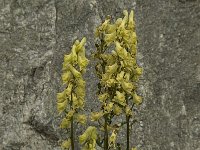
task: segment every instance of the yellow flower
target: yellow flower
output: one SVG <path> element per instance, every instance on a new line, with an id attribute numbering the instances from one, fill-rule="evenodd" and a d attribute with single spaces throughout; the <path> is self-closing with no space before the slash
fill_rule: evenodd
<path id="1" fill-rule="evenodd" d="M 72 87 L 73 89 L 73 84 L 71 83 L 70 82 L 65 90 L 66 94 L 67 97 L 71 97 Z"/>
<path id="2" fill-rule="evenodd" d="M 117 63 L 114 64 L 110 66 L 106 66 L 105 70 L 107 71 L 105 72 L 111 75 L 117 71 L 118 67 Z"/>
<path id="3" fill-rule="evenodd" d="M 65 64 L 73 62 L 72 61 L 72 53 L 68 54 L 70 55 L 64 55 L 64 62 Z"/>
<path id="4" fill-rule="evenodd" d="M 115 130 L 114 129 L 110 137 L 109 138 L 109 147 L 113 147 L 115 149 L 116 148 L 115 143 L 116 143 L 116 139 L 117 135 Z"/>
<path id="5" fill-rule="evenodd" d="M 80 124 L 85 124 L 87 120 L 87 117 L 84 115 L 78 114 L 76 117 L 77 122 L 82 123 Z"/>
<path id="6" fill-rule="evenodd" d="M 130 74 L 131 73 L 127 72 L 124 77 L 127 82 L 130 80 Z"/>
<path id="7" fill-rule="evenodd" d="M 84 88 L 86 84 L 86 82 L 82 79 L 84 78 L 81 78 L 77 79 L 77 86 Z"/>
<path id="8" fill-rule="evenodd" d="M 103 115 L 103 112 L 92 112 L 91 115 L 91 121 L 96 121 L 100 119 Z"/>
<path id="9" fill-rule="evenodd" d="M 64 111 L 67 105 L 67 100 L 64 101 L 60 103 L 57 103 L 57 109 L 59 113 L 60 113 Z"/>
<path id="10" fill-rule="evenodd" d="M 57 93 L 57 102 L 60 103 L 64 102 L 66 99 L 66 92 L 64 91 L 60 93 Z"/>
<path id="11" fill-rule="evenodd" d="M 62 80 L 64 84 L 67 84 L 72 78 L 72 73 L 69 71 L 68 71 L 62 74 Z"/>
<path id="12" fill-rule="evenodd" d="M 68 149 L 69 150 L 71 145 L 71 141 L 72 140 L 68 139 L 64 141 L 63 142 L 61 146 L 62 149 Z"/>
<path id="13" fill-rule="evenodd" d="M 138 148 L 134 147 L 130 150 L 138 150 L 136 149 Z"/>
<path id="14" fill-rule="evenodd" d="M 66 115 L 67 120 L 68 119 L 71 119 L 75 112 L 75 110 L 70 110 Z"/>
<path id="15" fill-rule="evenodd" d="M 122 109 L 117 105 L 116 104 L 112 107 L 114 107 L 113 110 L 116 115 L 120 115 L 122 113 Z"/>
<path id="16" fill-rule="evenodd" d="M 97 137 L 97 129 L 95 127 L 91 126 L 89 126 L 84 133 L 80 136 L 79 137 L 79 142 L 82 144 L 84 144 L 84 149 L 87 150 L 95 150 Z"/>
<path id="17" fill-rule="evenodd" d="M 124 81 L 123 80 L 123 78 L 125 73 L 126 72 L 122 71 L 118 74 L 117 73 L 117 77 L 116 80 L 120 82 Z"/>
<path id="18" fill-rule="evenodd" d="M 111 33 L 116 32 L 116 28 L 117 28 L 116 24 L 108 24 L 107 28 L 106 33 L 110 34 Z"/>
<path id="19" fill-rule="evenodd" d="M 136 92 L 133 92 L 132 95 L 133 96 L 133 100 L 134 104 L 138 105 L 142 103 L 142 97 L 137 95 Z"/>
<path id="20" fill-rule="evenodd" d="M 89 62 L 89 60 L 84 56 L 79 54 L 78 57 L 78 64 L 80 68 L 80 70 L 81 70 L 85 69 Z"/>
<path id="21" fill-rule="evenodd" d="M 131 116 L 132 115 L 132 111 L 129 106 L 126 106 L 125 111 L 125 112 L 127 116 Z"/>
<path id="22" fill-rule="evenodd" d="M 69 65 L 69 68 L 75 78 L 80 78 L 81 77 L 81 73 L 75 69 L 72 65 Z"/>
<path id="23" fill-rule="evenodd" d="M 108 97 L 109 97 L 108 93 L 102 93 L 104 94 L 100 94 L 98 97 L 101 102 L 105 102 Z"/>
<path id="24" fill-rule="evenodd" d="M 126 59 L 127 57 L 127 51 L 122 47 L 121 47 L 120 43 L 116 41 L 115 43 L 116 45 L 116 51 L 120 58 L 122 59 Z"/>
<path id="25" fill-rule="evenodd" d="M 122 93 L 118 91 L 116 91 L 116 96 L 114 96 L 114 97 L 118 103 L 122 105 L 123 106 L 125 106 L 125 97 L 124 93 Z"/>
<path id="26" fill-rule="evenodd" d="M 140 75 L 142 74 L 143 69 L 139 67 L 138 66 L 135 70 L 135 74 Z"/>
<path id="27" fill-rule="evenodd" d="M 129 83 L 125 81 L 124 80 L 121 84 L 123 89 L 128 93 L 132 93 L 130 92 L 132 91 L 134 87 L 132 83 Z"/>
<path id="28" fill-rule="evenodd" d="M 116 81 L 115 79 L 109 79 L 106 81 L 106 85 L 109 87 L 111 87 L 115 85 Z"/>
<path id="29" fill-rule="evenodd" d="M 105 41 L 107 45 L 109 45 L 113 42 L 115 41 L 116 37 L 116 32 L 112 32 L 114 33 L 106 34 L 105 35 Z"/>
<path id="30" fill-rule="evenodd" d="M 78 98 L 81 98 L 79 97 L 84 98 L 85 96 L 85 88 L 83 87 L 77 86 L 79 87 L 76 87 L 75 91 L 77 95 Z"/>
<path id="31" fill-rule="evenodd" d="M 70 126 L 70 122 L 71 124 L 70 119 L 66 118 L 64 118 L 61 123 L 60 126 L 60 128 L 69 128 Z"/>
<path id="32" fill-rule="evenodd" d="M 99 27 L 100 30 L 105 31 L 110 21 L 110 19 L 106 19 L 103 24 Z"/>
<path id="33" fill-rule="evenodd" d="M 105 113 L 110 113 L 114 104 L 115 103 L 111 102 L 107 104 L 106 105 L 104 108 Z"/>

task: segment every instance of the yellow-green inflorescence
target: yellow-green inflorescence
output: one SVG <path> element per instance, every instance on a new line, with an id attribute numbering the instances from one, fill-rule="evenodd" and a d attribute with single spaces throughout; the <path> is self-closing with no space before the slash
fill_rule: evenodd
<path id="1" fill-rule="evenodd" d="M 142 100 L 141 96 L 136 93 L 137 84 L 139 77 L 142 73 L 142 68 L 138 66 L 136 59 L 137 45 L 137 38 L 135 30 L 134 12 L 132 10 L 129 15 L 125 9 L 124 14 L 124 18 L 117 19 L 114 23 L 111 23 L 111 17 L 109 17 L 96 29 L 95 34 L 97 39 L 96 46 L 97 51 L 95 52 L 94 57 L 99 61 L 96 65 L 96 71 L 97 75 L 100 80 L 98 87 L 99 87 L 98 96 L 99 101 L 102 103 L 101 112 L 92 112 L 91 116 L 91 120 L 101 122 L 102 129 L 104 130 L 104 150 L 117 147 L 115 143 L 118 129 L 117 125 L 112 123 L 114 117 L 121 115 L 126 115 L 127 132 L 129 132 L 129 125 L 130 119 L 133 115 L 132 107 L 141 104 Z M 129 149 L 129 143 L 127 143 L 127 150 Z M 127 142 L 129 142 L 129 133 L 128 136 Z"/>
<path id="2" fill-rule="evenodd" d="M 84 74 L 89 61 L 85 56 L 85 48 L 86 38 L 84 38 L 80 41 L 76 40 L 73 46 L 72 47 L 71 52 L 69 55 L 65 55 L 64 58 L 63 67 L 62 80 L 63 84 L 67 87 L 61 93 L 57 93 L 57 109 L 60 114 L 64 112 L 65 116 L 62 120 L 60 126 L 62 128 L 70 128 L 71 130 L 71 134 L 70 138 L 64 141 L 61 146 L 64 149 L 74 149 L 74 143 L 73 130 L 74 126 L 73 125 L 74 121 L 75 121 L 81 124 L 85 124 L 87 119 L 86 115 L 80 113 L 83 108 L 85 103 L 84 99 L 85 95 L 85 82 L 83 78 L 83 74 Z"/>

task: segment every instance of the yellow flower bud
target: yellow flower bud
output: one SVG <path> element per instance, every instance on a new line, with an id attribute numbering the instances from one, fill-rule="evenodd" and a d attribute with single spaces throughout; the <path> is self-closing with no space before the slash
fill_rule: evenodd
<path id="1" fill-rule="evenodd" d="M 134 14 L 133 10 L 132 10 L 129 15 L 128 29 L 133 30 L 135 26 L 135 23 L 133 19 L 134 18 Z"/>
<path id="2" fill-rule="evenodd" d="M 76 87 L 75 91 L 77 95 L 78 98 L 82 97 L 83 99 L 85 96 L 85 88 L 79 86 L 77 87 Z"/>
<path id="3" fill-rule="evenodd" d="M 70 119 L 66 118 L 64 118 L 61 123 L 60 126 L 60 128 L 69 128 L 70 126 L 70 122 L 71 124 Z"/>
<path id="4" fill-rule="evenodd" d="M 98 120 L 104 115 L 103 112 L 92 112 L 91 115 L 91 121 L 97 121 Z"/>
<path id="5" fill-rule="evenodd" d="M 115 23 L 118 28 L 120 26 L 122 22 L 122 18 L 118 18 Z"/>
<path id="6" fill-rule="evenodd" d="M 73 45 L 72 48 L 71 52 L 72 56 L 71 55 L 72 59 L 72 63 L 78 62 L 77 61 L 77 56 L 76 49 L 76 45 Z"/>
<path id="7" fill-rule="evenodd" d="M 64 55 L 64 59 L 63 68 L 68 64 L 72 62 L 72 53 L 68 54 L 70 55 Z"/>

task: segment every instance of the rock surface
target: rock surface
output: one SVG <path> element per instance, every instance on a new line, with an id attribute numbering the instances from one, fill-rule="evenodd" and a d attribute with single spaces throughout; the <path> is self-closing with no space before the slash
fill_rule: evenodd
<path id="1" fill-rule="evenodd" d="M 67 135 L 58 128 L 60 119 L 56 110 L 56 93 L 61 91 L 61 68 L 64 54 L 69 52 L 71 46 L 74 40 L 86 36 L 88 40 L 87 49 L 87 56 L 89 57 L 94 48 L 93 30 L 100 24 L 106 15 L 110 15 L 114 18 L 120 17 L 124 9 L 135 9 L 138 40 L 138 58 L 139 62 L 144 69 L 144 73 L 141 82 L 140 91 L 144 99 L 137 115 L 140 121 L 134 125 L 132 140 L 132 144 L 143 150 L 200 150 L 200 35 L 200 0 L 140 0 L 136 1 L 132 0 L 0 0 L 0 101 L 0 149 L 5 150 L 59 150 L 59 139 Z M 87 94 L 88 108 L 95 106 L 96 78 L 94 72 L 94 64 L 92 60 L 85 76 L 87 82 Z"/>

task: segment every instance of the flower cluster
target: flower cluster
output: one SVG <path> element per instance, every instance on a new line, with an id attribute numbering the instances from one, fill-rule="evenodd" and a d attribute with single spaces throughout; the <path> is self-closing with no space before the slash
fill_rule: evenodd
<path id="1" fill-rule="evenodd" d="M 87 119 L 86 115 L 80 114 L 79 115 L 79 111 L 84 107 L 85 87 L 85 82 L 82 76 L 85 71 L 89 61 L 85 56 L 85 48 L 84 46 L 86 42 L 86 38 L 84 38 L 80 41 L 76 40 L 73 46 L 72 47 L 71 52 L 69 55 L 65 55 L 64 57 L 64 61 L 62 71 L 63 69 L 62 79 L 63 83 L 66 87 L 63 92 L 59 93 L 57 93 L 57 109 L 59 113 L 65 112 L 66 114 L 62 121 L 60 125 L 61 128 L 70 128 L 71 123 L 75 120 L 79 123 L 81 124 L 85 124 Z M 69 149 L 71 144 L 70 145 L 71 141 L 69 138 L 68 140 L 64 141 L 62 145 L 63 148 L 68 149 Z"/>
<path id="2" fill-rule="evenodd" d="M 129 15 L 125 9 L 124 14 L 124 18 L 120 18 L 115 21 L 117 22 L 111 23 L 111 18 L 109 17 L 96 29 L 95 34 L 98 39 L 96 45 L 97 51 L 93 56 L 99 60 L 95 68 L 97 74 L 100 79 L 99 86 L 98 98 L 102 104 L 102 108 L 100 112 L 93 112 L 91 115 L 91 120 L 94 121 L 101 120 L 102 116 L 109 126 L 111 126 L 112 133 L 109 139 L 113 139 L 108 143 L 112 143 L 113 147 L 115 146 L 116 134 L 116 128 L 112 128 L 112 118 L 119 115 L 124 114 L 129 117 L 133 116 L 132 115 L 132 106 L 138 105 L 142 102 L 142 98 L 136 93 L 137 86 L 137 82 L 139 77 L 142 73 L 142 69 L 137 64 L 136 59 L 136 55 L 137 39 L 135 29 L 134 14 L 132 10 Z"/>

